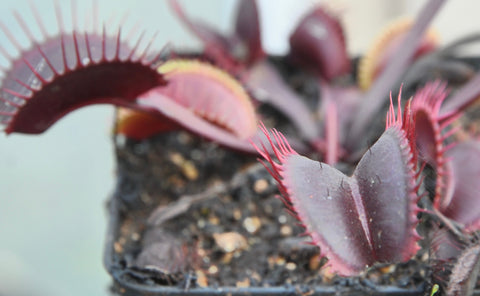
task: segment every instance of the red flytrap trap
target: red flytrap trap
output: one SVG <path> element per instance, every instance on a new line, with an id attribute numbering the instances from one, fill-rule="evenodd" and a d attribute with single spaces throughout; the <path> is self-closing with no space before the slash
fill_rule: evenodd
<path id="1" fill-rule="evenodd" d="M 464 58 L 459 55 L 460 50 L 478 40 L 478 35 L 469 36 L 442 47 L 427 26 L 445 1 L 427 0 L 416 19 L 393 24 L 360 61 L 349 56 L 340 15 L 325 6 L 314 7 L 299 22 L 289 38 L 290 50 L 286 56 L 272 57 L 262 49 L 259 11 L 254 0 L 238 1 L 236 20 L 232 32 L 226 34 L 190 17 L 177 0 L 170 0 L 172 11 L 203 44 L 203 49 L 193 53 L 175 49 L 154 49 L 149 42 L 141 49 L 143 33 L 136 38 L 123 32 L 120 25 L 113 35 L 104 25 L 90 31 L 78 28 L 73 7 L 73 31 L 64 30 L 62 14 L 57 4 L 58 33 L 53 36 L 47 34 L 40 16 L 32 9 L 42 36 L 36 38 L 21 15 L 15 15 L 19 26 L 30 41 L 30 47 L 24 47 L 4 24 L 0 28 L 17 52 L 13 54 L 1 45 L 0 53 L 11 62 L 4 68 L 0 91 L 0 118 L 6 133 L 41 134 L 62 117 L 78 108 L 94 104 L 111 104 L 117 107 L 114 137 L 126 137 L 126 144 L 117 144 L 119 187 L 109 203 L 111 217 L 104 264 L 114 279 L 114 288 L 117 293 L 129 295 L 288 295 L 441 295 L 473 295 L 479 267 L 478 231 L 480 226 L 480 145 L 476 99 L 480 93 L 479 57 Z M 298 221 L 313 249 L 308 266 L 300 267 L 293 255 L 266 254 L 259 262 L 285 258 L 283 283 L 273 282 L 269 268 L 243 274 L 247 267 L 238 272 L 241 276 L 235 285 L 222 283 L 220 275 L 257 247 L 257 229 L 267 229 L 273 219 L 257 216 L 258 221 L 247 215 L 248 210 L 232 208 L 231 221 L 243 221 L 244 234 L 218 222 L 232 204 L 224 204 L 224 213 L 212 215 L 216 205 L 207 206 L 215 198 L 242 199 L 246 194 L 257 207 L 279 193 L 285 211 Z M 421 279 L 406 288 L 375 280 L 372 274 L 388 274 L 387 267 L 419 260 L 422 269 Z M 173 222 L 185 229 L 202 228 L 211 231 L 175 239 L 164 225 Z M 259 182 L 250 193 L 238 192 L 263 172 L 262 180 L 279 186 L 263 196 Z M 284 228 L 272 236 L 282 242 L 293 235 Z M 147 145 L 153 154 L 140 155 L 132 149 L 136 145 Z M 308 269 L 308 279 L 297 277 L 300 268 Z M 145 164 L 132 169 L 132 159 Z M 131 195 L 124 184 L 135 184 Z M 219 255 L 223 258 L 215 265 L 210 261 Z M 194 227 L 182 224 L 193 218 Z M 258 166 L 257 156 L 265 167 Z"/>

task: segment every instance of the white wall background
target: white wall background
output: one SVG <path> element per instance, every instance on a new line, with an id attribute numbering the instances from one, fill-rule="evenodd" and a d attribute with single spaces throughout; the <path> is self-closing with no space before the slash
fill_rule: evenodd
<path id="1" fill-rule="evenodd" d="M 94 106 L 77 111 L 60 121 L 44 134 L 39 136 L 9 135 L 0 135 L 0 295 L 50 295 L 54 296 L 107 295 L 107 288 L 110 280 L 102 265 L 102 256 L 106 223 L 104 203 L 114 187 L 114 174 L 113 151 L 109 136 L 113 109 L 105 106 Z M 388 19 L 404 13 L 415 15 L 423 1 L 347 0 L 334 0 L 328 2 L 344 16 L 351 53 L 359 53 L 365 50 L 373 38 Z M 126 11 L 131 15 L 127 27 L 137 20 L 141 21 L 140 28 L 148 28 L 151 34 L 158 29 L 157 49 L 170 40 L 174 45 L 195 46 L 199 45 L 170 13 L 165 1 L 141 0 L 132 1 L 98 0 L 101 19 L 107 19 L 114 15 L 113 23 L 117 22 Z M 264 34 L 265 47 L 271 52 L 278 53 L 285 51 L 288 34 L 294 23 L 316 0 L 259 0 Z M 480 7 L 480 2 L 471 0 L 457 0 L 448 2 L 435 22 L 445 40 L 451 40 L 461 33 L 480 29 L 480 18 L 475 16 Z M 230 24 L 235 0 L 182 0 L 187 11 L 224 29 Z M 2 21 L 18 36 L 23 36 L 10 12 L 17 9 L 32 25 L 32 15 L 25 0 L 1 0 Z M 39 10 L 50 32 L 55 32 L 56 25 L 53 9 L 53 0 L 34 0 L 35 4 Z M 77 1 L 80 19 L 89 14 L 90 1 Z M 65 16 L 69 16 L 70 1 L 62 1 L 61 6 Z M 10 50 L 11 46 L 4 34 L 0 33 L 0 44 Z M 0 58 L 0 64 L 5 65 L 5 59 Z"/>

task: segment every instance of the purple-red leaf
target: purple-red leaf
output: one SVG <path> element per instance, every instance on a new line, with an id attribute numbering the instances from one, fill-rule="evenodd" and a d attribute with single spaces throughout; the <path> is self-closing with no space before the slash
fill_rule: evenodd
<path id="1" fill-rule="evenodd" d="M 390 262 L 408 260 L 416 250 L 416 233 L 415 229 L 417 209 L 416 205 L 417 195 L 416 177 L 414 157 L 409 141 L 413 130 L 409 122 L 402 122 L 401 112 L 396 116 L 392 106 L 387 120 L 387 130 L 362 158 L 353 175 L 349 177 L 329 165 L 308 159 L 293 151 L 280 133 L 274 132 L 275 143 L 270 139 L 270 144 L 273 148 L 279 163 L 275 162 L 265 150 L 258 150 L 273 168 L 269 170 L 277 181 L 284 196 L 286 205 L 294 212 L 316 244 L 320 246 L 322 253 L 327 256 L 333 269 L 344 275 L 354 275 L 377 262 Z"/>
<path id="2" fill-rule="evenodd" d="M 258 100 L 272 105 L 288 117 L 301 133 L 304 138 L 312 142 L 318 139 L 319 135 L 319 129 L 318 124 L 314 119 L 314 115 L 310 111 L 300 96 L 295 93 L 282 79 L 277 71 L 268 62 L 259 62 L 248 70 L 243 76 L 243 81 Z"/>
<path id="3" fill-rule="evenodd" d="M 473 291 L 476 285 L 478 276 L 480 269 L 480 245 L 477 237 L 449 231 L 447 228 L 439 229 L 434 223 L 431 246 L 431 256 L 433 263 L 432 276 L 442 287 L 446 295 L 461 296 L 473 295 Z"/>
<path id="4" fill-rule="evenodd" d="M 423 39 L 423 34 L 427 28 L 430 22 L 446 0 L 430 0 L 422 9 L 411 29 L 406 35 L 401 46 L 398 47 L 394 54 L 395 58 L 387 65 L 380 76 L 375 81 L 361 100 L 361 103 L 352 121 L 351 128 L 349 131 L 347 147 L 352 151 L 357 150 L 363 143 L 362 138 L 376 114 L 385 102 L 384 99 L 393 86 L 400 78 L 411 62 L 418 47 Z"/>
<path id="5" fill-rule="evenodd" d="M 293 60 L 322 76 L 325 80 L 330 80 L 350 72 L 350 60 L 347 53 L 343 29 L 338 19 L 330 14 L 322 7 L 317 7 L 302 19 L 296 29 L 290 37 L 290 55 Z"/>
<path id="6" fill-rule="evenodd" d="M 478 230 L 480 227 L 480 162 L 480 142 L 471 140 L 457 144 L 446 152 L 447 162 L 447 168 L 449 169 L 448 180 L 449 178 L 448 190 L 440 201 L 439 210 L 447 217 L 455 221 L 464 225 L 467 230 Z"/>
<path id="7" fill-rule="evenodd" d="M 235 28 L 234 32 L 228 35 L 220 32 L 202 22 L 194 20 L 187 16 L 177 0 L 170 0 L 170 4 L 179 18 L 188 28 L 193 33 L 204 43 L 206 54 L 216 62 L 216 64 L 221 65 L 226 68 L 231 68 L 237 72 L 236 63 L 240 62 L 242 64 L 248 66 L 265 57 L 262 47 L 261 39 L 259 14 L 255 0 L 243 0 L 238 2 L 238 7 Z"/>
<path id="8" fill-rule="evenodd" d="M 220 144 L 243 151 L 252 151 L 252 150 L 247 139 L 241 139 L 231 132 L 219 126 L 208 121 L 194 113 L 191 109 L 183 106 L 171 98 L 164 95 L 159 87 L 141 95 L 143 96 L 137 101 L 142 105 L 145 110 L 148 110 L 153 113 L 156 112 L 160 115 L 175 121 L 180 125 L 198 135 L 203 136 Z"/>
<path id="9" fill-rule="evenodd" d="M 410 19 L 405 19 L 403 18 L 392 22 L 386 27 L 382 31 L 376 38 L 370 49 L 365 54 L 359 63 L 358 76 L 358 83 L 361 89 L 366 90 L 368 89 L 377 76 L 381 74 L 385 67 L 392 59 L 397 58 L 394 54 L 397 49 L 401 46 L 406 34 L 414 22 Z M 438 42 L 438 37 L 435 31 L 429 29 L 425 34 L 421 42 L 416 49 L 413 59 L 414 60 L 436 49 Z"/>
<path id="10" fill-rule="evenodd" d="M 246 49 L 246 55 L 243 60 L 249 65 L 253 64 L 264 57 L 265 53 L 263 51 L 261 39 L 260 22 L 259 14 L 257 4 L 255 0 L 240 0 L 238 4 L 236 24 L 235 25 L 235 31 L 236 35 Z"/>
<path id="11" fill-rule="evenodd" d="M 180 125 L 198 134 L 225 145 L 242 150 L 252 151 L 247 140 L 257 133 L 257 121 L 255 111 L 249 97 L 241 85 L 229 75 L 221 70 L 209 64 L 192 60 L 170 60 L 160 66 L 158 70 L 166 80 L 167 84 L 153 89 L 141 95 L 137 100 L 141 107 L 160 114 L 176 122 Z M 163 124 L 161 115 L 158 124 Z"/>
<path id="12" fill-rule="evenodd" d="M 453 94 L 445 103 L 440 110 L 440 114 L 443 116 L 448 116 L 459 112 L 463 110 L 470 105 L 475 102 L 478 97 L 480 93 L 480 73 L 478 73 L 473 77 L 471 78 L 469 82 L 464 85 Z"/>
<path id="13" fill-rule="evenodd" d="M 325 119 L 319 123 L 324 133 L 325 142 L 324 149 L 321 149 L 326 159 L 328 158 L 333 159 L 345 157 L 345 150 L 340 145 L 346 141 L 346 135 L 349 127 L 350 121 L 358 106 L 360 97 L 360 91 L 356 86 L 346 87 L 338 87 L 321 80 L 319 82 L 321 96 L 320 94 L 321 102 L 316 110 L 319 117 Z"/>
<path id="14" fill-rule="evenodd" d="M 190 60 L 170 60 L 159 67 L 158 71 L 165 77 L 168 84 L 159 88 L 155 91 L 168 97 L 207 120 L 225 128 L 241 139 L 246 139 L 254 135 L 257 129 L 257 123 L 255 111 L 249 96 L 239 82 L 225 72 L 209 64 Z"/>
<path id="15" fill-rule="evenodd" d="M 435 81 L 427 84 L 416 92 L 411 102 L 411 108 L 415 126 L 415 141 L 420 161 L 427 163 L 435 170 L 436 179 L 435 184 L 434 206 L 437 207 L 442 197 L 449 189 L 446 179 L 445 156 L 446 147 L 444 143 L 454 130 L 450 125 L 451 121 L 457 117 L 452 117 L 442 118 L 439 113 L 442 104 L 449 92 L 446 88 L 446 84 L 439 81 Z"/>
<path id="16" fill-rule="evenodd" d="M 479 241 L 466 247 L 458 257 L 455 263 L 451 269 L 451 272 L 449 280 L 447 284 L 446 295 L 461 296 L 473 295 L 480 270 L 480 246 Z"/>
<path id="17" fill-rule="evenodd" d="M 112 37 L 101 36 L 91 33 L 80 34 L 75 32 L 71 34 L 64 34 L 48 40 L 41 44 L 35 44 L 33 48 L 21 53 L 21 57 L 12 62 L 12 66 L 3 80 L 0 92 L 0 109 L 2 121 L 7 123 L 6 132 L 39 133 L 44 131 L 65 114 L 76 109 L 87 105 L 101 103 L 111 103 L 119 105 L 130 106 L 134 103 L 136 96 L 151 88 L 164 84 L 163 79 L 148 62 L 135 56 L 135 48 L 131 49 L 125 43 L 120 41 L 120 35 Z"/>

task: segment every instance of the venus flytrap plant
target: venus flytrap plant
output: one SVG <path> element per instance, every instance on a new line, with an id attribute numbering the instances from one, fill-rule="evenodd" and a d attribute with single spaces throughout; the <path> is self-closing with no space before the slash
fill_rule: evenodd
<path id="1" fill-rule="evenodd" d="M 474 137 L 462 143 L 455 138 L 456 130 L 452 124 L 480 93 L 480 74 L 451 95 L 447 84 L 439 81 L 430 82 L 415 92 L 402 111 L 400 93 L 396 111 L 391 98 L 384 131 L 367 150 L 363 138 L 372 124 L 379 119 L 377 114 L 387 90 L 393 88 L 415 57 L 434 48 L 432 39 L 422 37 L 427 25 L 444 1 L 429 1 L 410 31 L 394 38 L 387 48 L 387 55 L 376 61 L 366 75 L 369 81 L 360 83 L 367 91 L 362 94 L 360 88 L 354 85 L 344 86 L 337 83 L 341 78 L 352 74 L 343 31 L 338 18 L 322 7 L 315 8 L 301 20 L 291 36 L 288 59 L 316 75 L 321 95 L 317 110 L 309 110 L 300 96 L 289 87 L 268 60 L 261 43 L 259 14 L 254 0 L 240 1 L 233 33 L 226 35 L 188 17 L 177 1 L 171 0 L 170 4 L 178 16 L 206 46 L 198 59 L 182 57 L 151 58 L 149 47 L 139 51 L 140 38 L 132 45 L 123 39 L 120 28 L 111 36 L 105 30 L 90 32 L 77 29 L 67 33 L 63 27 L 61 13 L 57 12 L 60 33 L 51 38 L 44 32 L 42 40 L 36 40 L 20 16 L 19 24 L 32 43 L 29 49 L 24 49 L 5 26 L 0 26 L 19 53 L 19 58 L 14 58 L 1 46 L 0 51 L 11 63 L 0 88 L 0 119 L 7 133 L 41 133 L 69 112 L 91 104 L 107 103 L 126 108 L 117 110 L 116 132 L 138 140 L 146 139 L 159 132 L 184 129 L 233 149 L 261 154 L 266 168 L 277 181 L 286 206 L 301 223 L 328 261 L 333 270 L 342 275 L 357 275 L 374 264 L 406 261 L 416 253 L 419 236 L 416 231 L 419 198 L 424 196 L 425 179 L 433 185 L 434 191 L 429 195 L 434 211 L 447 225 L 450 220 L 460 234 L 467 236 L 480 228 L 480 184 L 480 141 Z M 276 130 L 269 132 L 265 126 L 258 128 L 258 116 L 247 90 L 256 98 L 258 104 L 269 103 L 285 114 L 302 135 L 289 140 Z M 470 255 L 478 262 L 478 246 L 469 246 L 458 258 L 461 263 Z M 463 274 L 469 285 L 479 269 L 476 262 Z M 322 163 L 298 154 L 313 151 L 322 153 Z M 343 164 L 356 166 L 350 176 L 338 169 Z M 420 168 L 427 165 L 435 174 L 430 180 Z M 394 50 L 399 44 L 408 47 L 398 51 Z M 304 149 L 303 140 L 310 144 L 309 149 Z M 252 146 L 249 142 L 263 139 Z"/>
<path id="2" fill-rule="evenodd" d="M 185 13 L 177 0 L 170 0 L 170 4 L 179 18 L 188 28 L 197 37 L 203 42 L 205 49 L 204 54 L 214 61 L 216 65 L 224 69 L 239 79 L 259 102 L 270 104 L 286 115 L 299 130 L 304 138 L 315 146 L 319 138 L 319 130 L 313 116 L 299 95 L 287 86 L 279 74 L 268 61 L 262 47 L 259 14 L 255 0 L 238 1 L 238 6 L 234 32 L 229 35 L 222 34 L 199 21 L 192 20 Z"/>
<path id="3" fill-rule="evenodd" d="M 452 128 L 451 123 L 460 117 L 459 113 L 440 114 L 442 105 L 448 94 L 445 83 L 435 81 L 419 89 L 407 104 L 403 116 L 399 110 L 395 115 L 392 104 L 387 115 L 385 131 L 374 145 L 363 155 L 350 178 L 327 164 L 310 160 L 297 154 L 279 132 L 274 131 L 273 136 L 264 128 L 277 160 L 267 153 L 264 146 L 257 148 L 264 159 L 268 171 L 277 181 L 286 206 L 300 221 L 315 244 L 319 246 L 323 255 L 327 257 L 333 270 L 345 275 L 358 274 L 366 267 L 378 262 L 402 261 L 411 257 L 417 250 L 415 242 L 418 237 L 415 230 L 418 210 L 417 203 L 425 193 L 419 195 L 419 189 L 425 177 L 418 167 L 426 163 L 435 169 L 433 206 L 448 226 L 459 225 L 460 232 L 471 232 L 480 229 L 480 202 L 478 198 L 478 185 L 480 153 L 480 142 L 474 139 L 460 143 L 446 144 L 459 128 Z M 449 290 L 471 291 L 477 272 L 477 264 L 465 265 L 468 256 L 477 256 L 476 246 L 465 248 L 465 253 L 453 253 L 459 256 L 456 260 L 465 262 L 454 265 Z M 402 237 L 401 241 L 391 242 L 392 238 L 384 233 L 395 234 L 395 238 Z M 380 246 L 385 247 L 397 256 L 382 253 Z M 335 221 L 335 230 L 331 229 L 331 221 Z M 398 208 L 407 210 L 399 215 Z M 393 222 L 398 228 L 390 228 Z M 455 226 L 456 235 L 460 234 Z M 467 281 L 460 282 L 459 277 Z"/>
<path id="4" fill-rule="evenodd" d="M 471 232 L 480 230 L 480 199 L 478 193 L 480 189 L 478 182 L 480 175 L 480 140 L 470 140 L 457 144 L 446 152 L 446 159 L 445 168 L 447 171 L 448 183 L 445 184 L 446 190 L 437 203 L 437 207 L 445 216 L 462 225 L 466 231 Z"/>
<path id="5" fill-rule="evenodd" d="M 418 90 L 412 98 L 412 116 L 414 120 L 416 133 L 415 140 L 419 155 L 419 159 L 433 168 L 435 174 L 434 187 L 429 197 L 432 201 L 433 215 L 441 219 L 433 223 L 443 224 L 445 228 L 439 230 L 436 224 L 430 232 L 434 263 L 433 270 L 434 281 L 439 281 L 446 295 L 472 295 L 479 273 L 479 262 L 480 254 L 478 240 L 478 231 L 480 227 L 480 207 L 478 179 L 480 175 L 480 142 L 473 136 L 468 140 L 459 141 L 455 136 L 461 126 L 453 127 L 452 123 L 458 120 L 462 115 L 461 111 L 471 103 L 472 92 L 477 88 L 468 83 L 458 91 L 450 106 L 463 102 L 448 112 L 442 112 L 442 107 L 449 93 L 444 82 L 435 81 Z"/>
<path id="6" fill-rule="evenodd" d="M 419 167 L 426 163 L 435 169 L 433 205 L 445 223 L 451 218 L 461 231 L 471 232 L 480 229 L 480 207 L 478 182 L 480 157 L 480 141 L 473 139 L 462 143 L 446 144 L 459 128 L 452 128 L 451 123 L 460 117 L 459 113 L 440 115 L 442 105 L 448 94 L 445 83 L 435 81 L 419 89 L 407 104 L 403 116 L 400 110 L 395 114 L 392 103 L 386 119 L 386 130 L 360 160 L 350 178 L 328 164 L 310 160 L 297 154 L 279 132 L 274 131 L 273 136 L 264 128 L 277 161 L 263 147 L 257 149 L 264 159 L 268 171 L 277 181 L 286 206 L 300 221 L 335 271 L 345 275 L 357 274 L 376 262 L 389 262 L 407 260 L 417 251 L 415 242 L 418 237 L 415 230 L 418 210 L 417 203 L 424 194 L 418 194 L 425 177 Z M 385 247 L 395 255 L 384 253 L 380 246 Z M 335 221 L 335 230 L 331 229 L 331 221 Z M 398 208 L 406 210 L 400 216 Z M 399 236 L 402 240 L 393 242 Z M 394 233 L 394 238 L 387 235 Z"/>
<path id="7" fill-rule="evenodd" d="M 416 131 L 415 140 L 420 160 L 429 165 L 434 169 L 436 177 L 435 180 L 435 201 L 434 205 L 438 206 L 439 201 L 442 194 L 446 189 L 445 155 L 447 148 L 444 142 L 456 130 L 451 128 L 450 124 L 457 116 L 445 118 L 441 118 L 439 114 L 440 107 L 448 94 L 445 83 L 438 81 L 428 84 L 416 92 L 412 100 L 412 113 L 415 120 L 415 129 Z"/>
<path id="8" fill-rule="evenodd" d="M 144 129 L 138 132 L 134 131 L 131 120 L 126 123 L 127 117 L 123 117 L 117 127 L 118 132 L 127 132 L 139 139 L 156 131 L 181 127 L 232 148 L 253 152 L 247 140 L 256 133 L 256 115 L 249 96 L 241 85 L 227 73 L 205 62 L 190 60 L 158 61 L 158 57 L 162 52 L 153 57 L 149 50 L 151 41 L 143 51 L 138 50 L 141 38 L 132 46 L 122 39 L 121 27 L 113 37 L 107 34 L 104 25 L 101 33 L 84 31 L 74 27 L 73 32 L 67 32 L 63 27 L 62 15 L 57 6 L 57 16 L 59 27 L 59 33 L 51 38 L 43 31 L 43 40 L 36 40 L 30 30 L 21 17 L 17 18 L 20 26 L 30 40 L 31 48 L 24 49 L 5 25 L 0 27 L 18 52 L 19 57 L 15 58 L 2 48 L 1 53 L 10 60 L 10 69 L 6 70 L 0 90 L 0 120 L 5 126 L 6 133 L 18 132 L 25 133 L 40 133 L 46 130 L 60 118 L 73 110 L 92 104 L 111 104 L 147 113 L 149 124 L 153 122 L 152 116 L 157 117 L 156 127 L 149 126 L 149 133 Z M 146 125 L 138 122 L 134 124 L 140 128 Z M 39 17 L 39 27 L 44 27 Z M 182 88 L 188 84 L 192 88 Z"/>
<path id="9" fill-rule="evenodd" d="M 435 175 L 434 188 L 431 198 L 433 202 L 433 208 L 446 217 L 462 225 L 466 231 L 478 230 L 480 226 L 480 201 L 478 197 L 479 188 L 477 180 L 480 175 L 479 165 L 480 161 L 480 148 L 478 140 L 474 138 L 461 142 L 455 139 L 454 135 L 461 128 L 451 126 L 462 114 L 458 111 L 441 114 L 442 106 L 449 93 L 445 83 L 437 81 L 428 84 L 416 92 L 412 100 L 412 112 L 415 123 L 416 136 L 415 140 L 419 156 L 421 160 L 432 167 Z"/>
<path id="10" fill-rule="evenodd" d="M 451 273 L 447 283 L 446 284 L 445 293 L 449 296 L 453 296 L 472 295 L 475 288 L 480 269 L 480 244 L 477 243 L 468 245 L 460 254 L 456 259 L 456 261 L 451 268 Z"/>
<path id="11" fill-rule="evenodd" d="M 273 67 L 269 64 L 261 47 L 259 15 L 255 1 L 240 1 L 234 31 L 230 34 L 222 34 L 204 23 L 191 19 L 183 10 L 177 0 L 171 0 L 171 4 L 179 18 L 205 45 L 205 54 L 218 65 L 240 79 L 258 101 L 270 104 L 285 114 L 301 133 L 301 139 L 306 140 L 314 150 L 319 151 L 330 164 L 344 158 L 352 162 L 358 161 L 366 146 L 364 141 L 367 125 L 372 123 L 388 94 L 388 90 L 393 88 L 414 58 L 432 50 L 435 46 L 434 38 L 422 36 L 432 18 L 442 5 L 443 1 L 428 1 L 415 22 L 404 24 L 400 33 L 391 34 L 387 46 L 389 54 L 377 60 L 377 64 L 368 68 L 374 71 L 374 77 L 370 77 L 372 87 L 365 93 L 336 85 L 335 80 L 350 73 L 351 66 L 340 18 L 324 7 L 315 7 L 301 19 L 290 37 L 290 60 L 317 74 L 322 95 L 329 94 L 330 100 L 320 102 L 316 114 L 307 109 L 302 98 L 288 87 Z M 242 37 L 240 32 L 248 32 L 249 38 Z M 331 110 L 341 110 L 334 116 Z M 372 58 L 365 58 L 368 62 L 372 65 Z M 322 120 L 316 122 L 314 115 Z M 247 17 L 244 11 L 250 11 Z M 408 49 L 401 50 L 402 46 Z"/>
<path id="12" fill-rule="evenodd" d="M 274 130 L 272 135 L 263 127 L 277 160 L 272 159 L 265 146 L 256 148 L 265 160 L 265 165 L 270 173 L 279 183 L 279 189 L 288 208 L 300 221 L 315 244 L 320 247 L 322 254 L 326 256 L 332 269 L 343 275 L 354 275 L 378 262 L 392 262 L 409 260 L 418 250 L 416 243 L 419 237 L 415 230 L 417 211 L 418 172 L 416 162 L 416 152 L 413 141 L 414 137 L 414 128 L 409 105 L 402 115 L 400 105 L 396 113 L 392 104 L 388 113 L 385 131 L 375 144 L 365 153 L 350 177 L 327 164 L 311 160 L 296 153 L 289 145 L 282 134 Z"/>
<path id="13" fill-rule="evenodd" d="M 480 245 L 478 240 L 478 236 L 461 234 L 459 235 L 448 228 L 443 228 L 439 229 L 437 225 L 433 225 L 431 244 L 430 250 L 433 263 L 432 266 L 432 274 L 434 285 L 439 290 L 443 291 L 444 295 L 455 296 L 472 295 L 476 285 L 480 268 Z"/>
<path id="14" fill-rule="evenodd" d="M 323 119 L 319 124 L 321 128 L 321 144 L 320 151 L 329 162 L 334 162 L 342 159 L 351 162 L 356 162 L 363 152 L 366 144 L 364 139 L 372 138 L 369 133 L 377 137 L 376 131 L 364 131 L 358 135 L 361 139 L 354 135 L 362 124 L 362 120 L 374 125 L 376 116 L 368 116 L 375 114 L 385 102 L 383 98 L 387 96 L 387 91 L 393 88 L 405 70 L 405 66 L 412 63 L 413 59 L 433 50 L 436 44 L 434 34 L 429 31 L 426 37 L 421 36 L 427 24 L 441 3 L 430 1 L 425 7 L 422 13 L 418 18 L 416 27 L 412 28 L 414 22 L 403 22 L 390 27 L 377 39 L 370 52 L 361 59 L 358 72 L 359 88 L 351 85 L 345 86 L 335 80 L 349 74 L 350 62 L 346 53 L 346 44 L 343 31 L 339 19 L 325 8 L 318 8 L 314 10 L 304 18 L 290 39 L 291 49 L 290 55 L 305 64 L 311 65 L 307 69 L 315 68 L 319 81 L 319 86 L 321 93 L 321 102 L 317 111 L 318 116 Z M 396 53 L 403 47 L 410 48 L 399 58 Z M 341 110 L 335 116 L 328 110 Z M 338 130 L 336 136 L 332 137 L 332 130 Z M 334 151 L 324 147 L 336 147 Z M 410 40 L 405 39 L 410 33 Z M 362 93 L 362 89 L 367 92 Z"/>

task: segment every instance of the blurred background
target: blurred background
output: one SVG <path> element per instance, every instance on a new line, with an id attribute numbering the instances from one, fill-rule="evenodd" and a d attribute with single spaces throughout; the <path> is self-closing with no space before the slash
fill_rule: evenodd
<path id="1" fill-rule="evenodd" d="M 113 191 L 115 175 L 115 166 L 110 133 L 113 116 L 113 108 L 108 106 L 93 106 L 76 111 L 60 121 L 42 135 L 0 135 L 0 296 L 47 295 L 57 296 L 108 295 L 109 277 L 102 265 L 102 257 L 107 218 L 105 208 L 105 201 Z M 93 0 L 98 4 L 100 20 L 108 21 L 109 27 L 116 28 L 127 12 L 128 17 L 124 27 L 131 28 L 139 21 L 139 27 L 147 29 L 151 37 L 155 31 L 159 32 L 153 47 L 159 49 L 168 42 L 179 48 L 194 48 L 201 46 L 177 20 L 170 11 L 166 1 L 140 0 L 133 1 Z M 349 49 L 352 54 L 360 54 L 366 49 L 382 27 L 391 19 L 401 15 L 415 15 L 425 1 L 335 0 L 325 2 L 341 14 L 345 25 Z M 288 36 L 299 17 L 315 3 L 321 1 L 305 0 L 259 0 L 264 44 L 268 53 L 281 54 L 286 51 Z M 480 30 L 480 19 L 475 14 L 479 11 L 480 1 L 457 0 L 448 2 L 434 21 L 443 41 L 447 42 L 467 33 Z M 236 0 L 180 0 L 187 12 L 226 32 L 231 27 Z M 33 31 L 38 33 L 28 1 L 22 0 L 1 0 L 0 7 L 2 14 L 1 22 L 27 47 L 28 41 L 20 29 L 12 12 L 17 11 L 30 25 Z M 33 1 L 51 35 L 58 32 L 52 0 Z M 81 28 L 91 26 L 91 1 L 76 1 Z M 62 1 L 60 5 L 67 30 L 71 28 L 71 1 Z M 14 55 L 16 50 L 0 30 L 0 45 Z M 8 60 L 0 56 L 0 66 L 8 66 Z"/>

